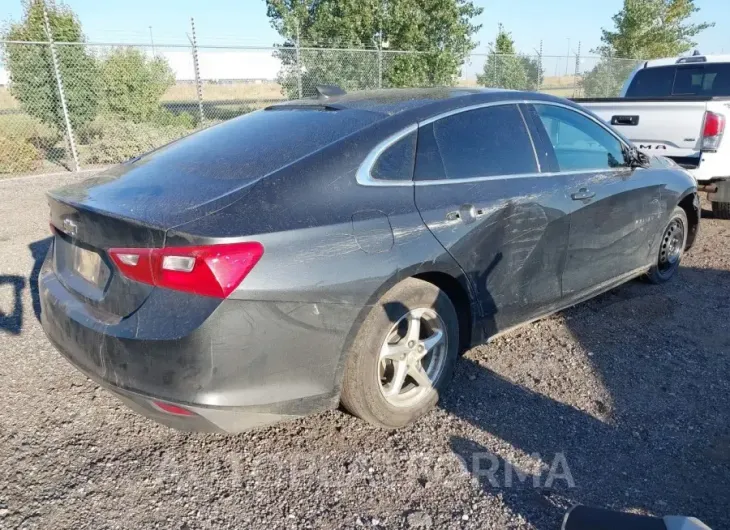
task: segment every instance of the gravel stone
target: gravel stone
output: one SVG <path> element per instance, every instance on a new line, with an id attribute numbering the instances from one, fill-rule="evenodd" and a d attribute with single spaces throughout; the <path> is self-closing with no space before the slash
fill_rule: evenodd
<path id="1" fill-rule="evenodd" d="M 174 431 L 138 416 L 69 365 L 47 341 L 37 319 L 37 293 L 33 290 L 38 265 L 48 245 L 46 190 L 80 178 L 68 175 L 0 180 L 0 453 L 0 528 L 75 529 L 352 528 L 363 527 L 393 528 L 558 529 L 565 511 L 576 503 L 656 515 L 683 514 L 695 516 L 714 528 L 730 527 L 730 290 L 730 221 L 703 219 L 700 237 L 674 281 L 659 287 L 635 280 L 592 300 L 470 350 L 456 365 L 453 383 L 433 412 L 411 427 L 395 432 L 376 429 L 342 412 L 333 411 L 235 436 L 193 434 Z"/>

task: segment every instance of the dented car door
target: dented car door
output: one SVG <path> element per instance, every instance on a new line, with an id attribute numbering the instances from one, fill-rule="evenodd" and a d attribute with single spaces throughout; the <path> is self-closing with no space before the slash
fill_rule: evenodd
<path id="1" fill-rule="evenodd" d="M 536 128 L 533 136 L 548 153 L 548 160 L 553 172 L 566 178 L 566 189 L 570 203 L 570 233 L 565 268 L 562 279 L 563 297 L 571 300 L 602 289 L 619 278 L 633 274 L 650 264 L 651 245 L 663 218 L 661 202 L 661 183 L 653 169 L 633 168 L 627 154 L 627 147 L 621 139 L 593 117 L 566 106 L 554 104 L 536 104 L 525 107 L 525 113 Z"/>
<path id="2" fill-rule="evenodd" d="M 428 228 L 462 267 L 478 295 L 483 315 L 482 331 L 486 337 L 547 312 L 559 305 L 561 300 L 561 277 L 569 236 L 568 210 L 571 205 L 565 194 L 566 176 L 545 176 L 540 173 L 540 165 L 521 112 L 516 104 L 500 103 L 460 110 L 428 120 L 420 125 L 414 175 L 416 204 Z"/>

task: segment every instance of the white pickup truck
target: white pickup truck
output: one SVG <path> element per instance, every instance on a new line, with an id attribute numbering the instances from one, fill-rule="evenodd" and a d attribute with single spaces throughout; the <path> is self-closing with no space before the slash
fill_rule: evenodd
<path id="1" fill-rule="evenodd" d="M 707 191 L 715 217 L 730 219 L 730 138 L 723 140 L 727 120 L 730 116 L 730 55 L 703 56 L 696 53 L 692 56 L 653 60 L 643 63 L 629 76 L 619 98 L 579 99 L 575 100 L 618 129 L 642 151 L 648 154 L 665 156 L 673 160 L 696 178 L 700 190 Z"/>

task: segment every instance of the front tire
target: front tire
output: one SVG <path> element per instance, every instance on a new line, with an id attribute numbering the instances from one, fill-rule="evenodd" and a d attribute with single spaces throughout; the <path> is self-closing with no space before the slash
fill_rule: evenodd
<path id="1" fill-rule="evenodd" d="M 457 313 L 449 297 L 432 283 L 410 277 L 390 289 L 373 307 L 359 330 L 348 355 L 341 396 L 342 405 L 351 413 L 377 426 L 390 429 L 404 427 L 431 410 L 438 400 L 439 394 L 450 382 L 459 347 L 459 329 Z"/>
<path id="2" fill-rule="evenodd" d="M 647 278 L 651 283 L 658 284 L 664 283 L 668 281 L 676 274 L 687 243 L 687 235 L 689 231 L 688 219 L 685 211 L 680 207 L 676 207 L 673 211 L 667 224 L 662 233 L 657 259 L 657 261 L 647 274 Z"/>

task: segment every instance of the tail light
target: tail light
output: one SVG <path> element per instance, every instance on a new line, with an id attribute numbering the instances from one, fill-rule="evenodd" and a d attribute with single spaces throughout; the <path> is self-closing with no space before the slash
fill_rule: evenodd
<path id="1" fill-rule="evenodd" d="M 154 400 L 153 399 L 152 403 L 155 408 L 169 414 L 177 416 L 194 416 L 195 413 L 187 409 L 177 405 L 160 401 Z"/>
<path id="2" fill-rule="evenodd" d="M 236 288 L 262 257 L 264 249 L 260 243 L 254 242 L 200 246 L 159 248 L 146 249 L 142 248 L 121 248 L 109 249 L 108 252 L 122 274 L 132 280 L 156 286 L 210 297 L 225 298 Z"/>
<path id="3" fill-rule="evenodd" d="M 708 111 L 705 114 L 705 118 L 701 147 L 702 151 L 708 151 L 713 152 L 718 150 L 724 134 L 726 119 L 724 115 Z"/>

